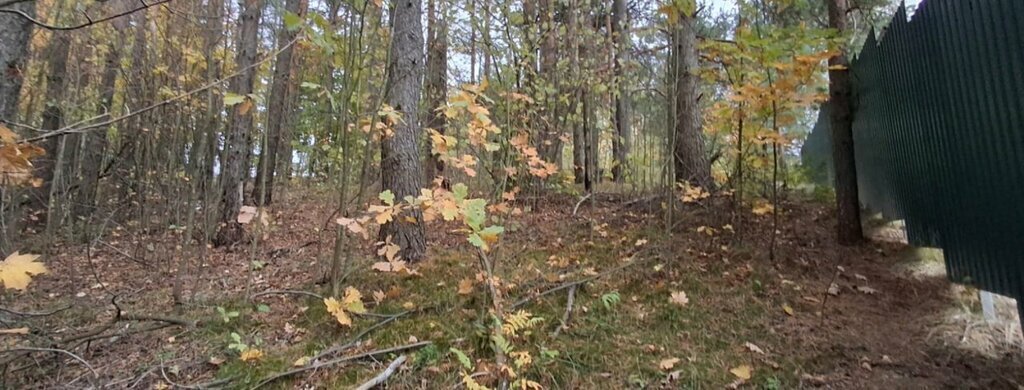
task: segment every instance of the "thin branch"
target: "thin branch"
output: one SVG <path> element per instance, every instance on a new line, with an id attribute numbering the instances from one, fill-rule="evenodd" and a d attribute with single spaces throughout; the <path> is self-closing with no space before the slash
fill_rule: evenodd
<path id="1" fill-rule="evenodd" d="M 254 390 L 280 379 L 300 373 L 325 367 L 332 366 L 337 364 L 360 359 L 418 348 L 433 344 L 432 341 L 423 341 L 415 343 L 386 349 L 367 352 L 355 355 L 338 358 L 320 363 L 316 363 L 286 371 L 270 376 L 251 388 Z"/>
<path id="2" fill-rule="evenodd" d="M 573 285 L 569 290 L 567 300 L 566 308 L 562 318 L 560 324 L 553 333 L 551 337 L 556 337 L 564 330 L 568 330 L 568 322 L 569 322 L 574 303 L 575 295 L 578 285 Z"/>
<path id="3" fill-rule="evenodd" d="M 69 305 L 61 308 L 52 310 L 47 312 L 21 312 L 10 309 L 0 307 L 0 311 L 15 315 L 26 317 L 40 317 L 52 315 L 68 309 L 72 306 Z"/>
<path id="4" fill-rule="evenodd" d="M 151 7 L 169 2 L 174 0 L 159 0 L 152 3 L 148 3 L 144 1 L 140 1 L 142 5 L 130 10 L 114 14 L 98 19 L 93 19 L 86 14 L 84 15 L 88 22 L 82 24 L 70 26 L 58 26 L 50 25 L 36 19 L 30 15 L 19 10 L 5 9 L 0 9 L 0 13 L 5 13 L 17 15 L 42 28 L 54 31 L 68 31 L 80 29 L 128 15 Z"/>
<path id="5" fill-rule="evenodd" d="M 4 350 L 0 350 L 0 353 L 17 353 L 19 354 L 27 352 L 47 352 L 58 353 L 67 355 L 80 362 L 87 367 L 94 377 L 98 379 L 99 375 L 91 365 L 85 360 L 79 356 L 69 351 L 61 349 L 50 348 L 21 347 Z"/>
<path id="6" fill-rule="evenodd" d="M 389 364 L 389 365 L 385 370 L 370 380 L 357 387 L 356 390 L 369 390 L 377 386 L 382 384 L 406 361 L 407 357 L 406 355 L 402 355 Z"/>
<path id="7" fill-rule="evenodd" d="M 253 294 L 250 297 L 251 300 L 264 296 L 269 295 L 299 295 L 313 297 L 321 300 L 326 299 L 321 295 L 316 293 L 298 290 L 267 290 L 269 291 L 264 291 Z"/>
<path id="8" fill-rule="evenodd" d="M 21 143 L 31 143 L 66 134 L 79 133 L 102 128 L 106 128 L 113 124 L 139 115 L 189 97 L 226 82 L 237 76 L 278 56 L 282 52 L 293 45 L 303 37 L 299 36 L 250 66 L 241 69 L 221 79 L 210 82 L 193 90 L 175 96 L 168 99 L 120 116 L 105 121 L 84 125 L 106 116 L 107 114 L 85 119 L 56 130 L 22 140 Z"/>

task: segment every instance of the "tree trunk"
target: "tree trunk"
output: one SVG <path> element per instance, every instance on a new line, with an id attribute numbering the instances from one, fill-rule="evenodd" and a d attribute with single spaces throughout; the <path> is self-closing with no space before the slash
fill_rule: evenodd
<path id="1" fill-rule="evenodd" d="M 52 36 L 47 49 L 47 56 L 49 60 L 46 80 L 47 84 L 45 96 L 46 102 L 42 117 L 42 130 L 58 130 L 63 124 L 64 120 L 62 107 L 65 90 L 65 81 L 67 70 L 68 55 L 70 47 L 70 35 L 62 33 L 57 33 Z M 54 183 L 57 158 L 56 152 L 64 136 L 57 136 L 49 139 L 45 148 L 51 155 L 38 160 L 37 166 L 44 184 L 33 196 L 34 205 L 41 208 L 50 206 L 50 197 Z"/>
<path id="2" fill-rule="evenodd" d="M 713 184 L 711 178 L 709 161 L 706 155 L 698 93 L 699 82 L 698 67 L 698 51 L 696 35 L 696 18 L 692 16 L 681 16 L 673 32 L 675 65 L 674 69 L 676 101 L 675 114 L 675 143 L 674 158 L 676 182 L 689 182 L 694 185 L 710 189 Z"/>
<path id="3" fill-rule="evenodd" d="M 838 242 L 842 245 L 853 245 L 859 243 L 863 238 L 861 226 L 859 201 L 852 128 L 853 112 L 851 105 L 851 84 L 846 55 L 841 53 L 829 59 L 829 64 L 832 147 L 834 163 L 838 224 L 837 228 Z M 848 8 L 846 0 L 826 0 L 828 4 L 829 26 L 841 32 L 847 29 L 846 12 Z"/>
<path id="4" fill-rule="evenodd" d="M 387 102 L 402 115 L 402 120 L 394 125 L 394 135 L 384 138 L 381 143 L 382 188 L 392 191 L 398 199 L 418 196 L 422 185 L 422 172 L 418 144 L 421 133 L 418 114 L 424 67 L 424 43 L 421 18 L 422 12 L 421 0 L 401 0 L 394 5 L 392 32 L 392 40 L 387 81 Z M 398 218 L 382 226 L 378 235 L 382 242 L 389 238 L 401 248 L 400 255 L 408 261 L 417 261 L 425 256 L 426 249 L 422 213 L 412 212 L 413 221 Z"/>
<path id="5" fill-rule="evenodd" d="M 290 156 L 283 155 L 285 142 L 290 144 L 290 137 L 286 138 L 282 135 L 292 133 L 283 129 L 290 108 L 294 107 L 291 103 L 295 98 L 293 84 L 297 83 L 295 57 L 295 46 L 289 46 L 278 54 L 274 68 L 273 78 L 267 110 L 267 141 L 261 151 L 252 198 L 260 205 L 272 203 L 275 173 L 279 168 L 279 159 L 285 159 L 290 160 Z M 285 8 L 287 12 L 304 17 L 308 4 L 308 0 L 287 0 Z M 291 31 L 282 23 L 278 36 L 278 45 L 282 46 L 288 44 L 297 36 L 298 30 Z"/>
<path id="6" fill-rule="evenodd" d="M 81 177 L 73 210 L 73 217 L 83 217 L 92 213 L 95 208 L 99 179 L 108 144 L 107 129 L 97 129 L 82 135 L 85 139 L 84 144 L 85 146 Z M 101 80 L 99 110 L 100 120 L 109 119 L 114 97 L 117 77 L 120 72 L 120 62 L 122 49 L 119 43 L 123 41 L 123 33 L 128 27 L 121 19 L 113 22 L 118 38 L 110 47 L 104 62 L 104 70 Z"/>
<path id="7" fill-rule="evenodd" d="M 631 123 L 632 119 L 630 94 L 625 69 L 629 62 L 631 48 L 629 30 L 629 18 L 627 5 L 625 0 L 613 0 L 613 15 L 612 28 L 614 36 L 616 57 L 614 67 L 618 91 L 615 97 L 615 116 L 614 120 L 616 133 L 613 139 L 613 148 L 614 160 L 612 170 L 612 174 L 616 183 L 623 183 L 624 181 L 631 140 Z"/>
<path id="8" fill-rule="evenodd" d="M 0 67 L 0 123 L 11 121 L 15 118 L 24 74 L 24 67 L 32 24 L 27 20 L 17 15 L 9 14 L 0 14 Z M 35 13 L 35 1 L 31 1 L 8 6 L 7 9 L 20 11 L 33 17 Z"/>
<path id="9" fill-rule="evenodd" d="M 248 174 L 246 170 L 250 133 L 252 128 L 254 110 L 251 106 L 253 102 L 248 101 L 232 106 L 230 125 L 226 137 L 223 154 L 220 227 L 213 242 L 218 246 L 231 245 L 241 240 L 244 232 L 241 225 L 237 221 L 237 216 L 241 206 L 244 192 L 243 185 Z M 240 31 L 236 65 L 242 72 L 231 80 L 231 92 L 241 96 L 246 96 L 252 93 L 257 69 L 251 65 L 255 64 L 258 47 L 258 27 L 262 9 L 261 0 L 244 0 L 240 18 Z"/>
<path id="10" fill-rule="evenodd" d="M 448 44 L 448 30 L 446 14 L 442 7 L 437 4 L 445 0 L 428 0 L 428 31 L 426 77 L 426 119 L 425 126 L 438 132 L 442 135 L 446 133 L 446 117 L 436 109 L 442 106 L 447 102 L 447 80 L 448 60 L 447 56 Z M 425 171 L 425 176 L 428 181 L 440 176 L 444 177 L 445 166 L 443 161 L 432 153 L 430 138 L 427 137 L 426 147 L 428 158 Z M 447 178 L 442 181 L 446 186 Z"/>

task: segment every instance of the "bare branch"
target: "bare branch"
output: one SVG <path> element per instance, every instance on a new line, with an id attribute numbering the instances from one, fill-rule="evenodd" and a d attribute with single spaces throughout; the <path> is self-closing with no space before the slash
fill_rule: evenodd
<path id="1" fill-rule="evenodd" d="M 147 3 L 143 0 L 141 6 L 125 11 L 117 13 L 98 19 L 93 19 L 86 14 L 85 15 L 87 22 L 78 25 L 66 26 L 54 26 L 38 20 L 26 13 L 19 10 L 7 9 L 0 9 L 0 13 L 6 13 L 16 15 L 44 29 L 55 31 L 68 31 L 80 29 L 128 15 L 154 6 L 167 3 L 174 0 L 160 0 L 153 3 Z M 9 0 L 16 3 L 21 1 L 17 0 Z"/>

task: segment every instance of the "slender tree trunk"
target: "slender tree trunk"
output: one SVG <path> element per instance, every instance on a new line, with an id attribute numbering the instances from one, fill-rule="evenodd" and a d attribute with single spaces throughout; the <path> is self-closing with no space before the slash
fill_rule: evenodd
<path id="1" fill-rule="evenodd" d="M 47 74 L 46 103 L 42 116 L 42 128 L 46 130 L 55 130 L 60 128 L 64 121 L 64 113 L 62 107 L 65 90 L 65 81 L 67 70 L 68 54 L 70 50 L 70 38 L 67 34 L 57 33 L 52 36 L 46 53 L 49 59 Z M 40 160 L 36 165 L 44 184 L 33 198 L 37 206 L 48 207 L 50 203 L 51 190 L 55 184 L 54 182 L 57 165 L 55 160 L 59 158 L 56 154 L 63 136 L 59 136 L 48 139 L 45 149 L 54 154 Z"/>
<path id="2" fill-rule="evenodd" d="M 236 105 L 232 108 L 230 125 L 226 135 L 223 157 L 220 226 L 214 241 L 217 246 L 231 245 L 241 240 L 244 232 L 241 225 L 236 220 L 242 203 L 244 191 L 243 186 L 248 173 L 246 169 L 250 134 L 252 129 L 254 109 L 250 100 Z M 247 69 L 231 80 L 231 92 L 241 96 L 246 96 L 252 93 L 257 69 L 251 66 L 255 63 L 258 47 L 258 27 L 262 9 L 261 0 L 244 0 L 240 17 L 240 30 L 236 66 L 240 69 Z"/>
<path id="3" fill-rule="evenodd" d="M 75 204 L 73 210 L 73 217 L 83 217 L 93 212 L 95 208 L 98 186 L 103 162 L 109 142 L 107 138 L 107 129 L 100 129 L 81 135 L 85 138 L 83 154 L 84 154 L 80 180 Z M 122 49 L 119 43 L 123 41 L 123 33 L 127 27 L 121 19 L 113 22 L 119 38 L 110 47 L 104 62 L 104 71 L 101 79 L 100 90 L 99 115 L 104 119 L 109 118 L 112 110 L 117 77 L 120 72 L 120 62 Z"/>
<path id="4" fill-rule="evenodd" d="M 396 199 L 402 199 L 408 196 L 417 197 L 422 186 L 422 169 L 420 161 L 418 142 L 421 136 L 418 114 L 424 68 L 424 43 L 421 18 L 422 12 L 421 0 L 402 0 L 395 3 L 392 28 L 392 39 L 386 91 L 388 104 L 402 114 L 402 120 L 394 125 L 394 135 L 381 140 L 381 154 L 382 187 L 396 195 Z M 379 234 L 381 242 L 389 239 L 401 248 L 400 255 L 408 261 L 418 261 L 424 257 L 426 251 L 424 227 L 421 212 L 412 212 L 413 221 L 398 218 L 382 226 Z"/>
<path id="5" fill-rule="evenodd" d="M 829 64 L 832 147 L 834 163 L 838 224 L 837 228 L 838 242 L 842 245 L 855 245 L 863 240 L 860 217 L 860 208 L 852 129 L 853 115 L 850 78 L 846 55 L 841 53 L 829 59 Z M 843 33 L 847 28 L 846 13 L 848 8 L 846 0 L 827 0 L 830 27 Z"/>
<path id="6" fill-rule="evenodd" d="M 295 97 L 293 84 L 297 83 L 295 57 L 295 45 L 281 51 L 276 60 L 267 111 L 267 144 L 262 148 L 257 170 L 255 184 L 252 196 L 259 205 L 272 203 L 275 173 L 279 166 L 278 159 L 285 159 L 290 160 L 290 156 L 283 155 L 284 151 L 283 145 L 290 142 L 290 136 L 287 140 L 284 135 L 291 132 L 283 128 Z M 307 0 L 287 0 L 285 10 L 290 13 L 304 17 L 308 3 Z M 290 30 L 282 24 L 278 37 L 278 45 L 283 46 L 292 41 L 297 35 L 297 30 Z"/>
<path id="7" fill-rule="evenodd" d="M 27 56 L 29 39 L 33 24 L 27 20 L 17 15 L 9 14 L 0 14 L 0 123 L 15 119 L 21 86 L 23 81 L 25 61 Z M 35 13 L 35 1 L 30 1 L 6 7 L 7 9 L 20 11 L 33 17 Z"/>
<path id="8" fill-rule="evenodd" d="M 438 4 L 446 0 L 428 0 L 428 31 L 426 77 L 426 117 L 425 126 L 443 135 L 446 133 L 446 117 L 436 109 L 442 106 L 447 102 L 447 80 L 448 60 L 447 56 L 448 44 L 448 28 L 446 14 L 443 5 Z M 431 151 L 431 143 L 429 137 L 427 137 L 426 147 L 428 158 L 425 177 L 429 181 L 439 176 L 444 177 L 445 166 L 443 161 Z M 447 187 L 447 178 L 441 182 Z"/>
<path id="9" fill-rule="evenodd" d="M 687 182 L 709 189 L 713 184 L 710 173 L 710 165 L 706 153 L 698 95 L 699 82 L 698 69 L 698 52 L 696 34 L 696 18 L 692 16 L 681 16 L 673 31 L 675 68 L 675 142 L 674 148 L 675 182 Z"/>
<path id="10" fill-rule="evenodd" d="M 612 173 L 614 180 L 618 183 L 624 182 L 631 142 L 631 131 L 632 111 L 630 94 L 625 69 L 629 62 L 631 48 L 629 30 L 629 18 L 627 5 L 625 0 L 613 0 L 613 19 L 612 30 L 614 31 L 615 49 L 616 56 L 614 66 L 618 89 L 615 99 L 615 125 L 616 133 L 613 139 L 613 149 L 614 159 Z"/>

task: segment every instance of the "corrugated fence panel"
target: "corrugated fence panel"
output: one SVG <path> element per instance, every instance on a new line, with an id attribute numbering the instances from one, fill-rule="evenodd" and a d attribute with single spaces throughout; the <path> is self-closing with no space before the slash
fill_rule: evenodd
<path id="1" fill-rule="evenodd" d="M 905 8 L 900 6 L 887 30 L 877 40 L 873 31 L 860 54 L 852 62 L 855 120 L 853 126 L 861 201 L 869 209 L 889 219 L 905 219 L 910 244 L 943 248 L 950 279 L 1016 298 L 1024 297 L 1024 0 L 925 0 L 909 22 Z M 808 168 L 822 171 L 812 177 L 832 181 L 831 138 L 827 106 L 823 110 L 801 153 Z"/>

